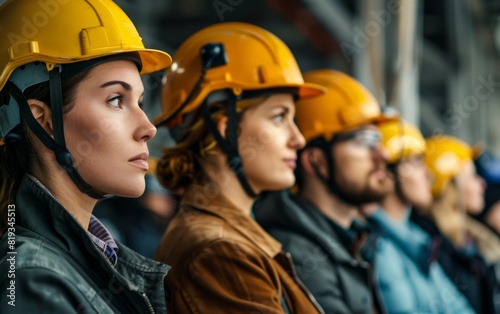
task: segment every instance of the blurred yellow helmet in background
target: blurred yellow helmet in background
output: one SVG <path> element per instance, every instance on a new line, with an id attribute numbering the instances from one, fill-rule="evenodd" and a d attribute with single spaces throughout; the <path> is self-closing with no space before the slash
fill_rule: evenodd
<path id="1" fill-rule="evenodd" d="M 296 117 L 297 124 L 307 142 L 320 137 L 331 140 L 335 134 L 365 124 L 380 121 L 384 119 L 379 104 L 373 95 L 360 83 L 350 76 L 338 71 L 326 69 L 322 69 L 304 73 L 304 80 L 308 83 L 316 84 L 324 87 L 328 90 L 325 94 L 315 98 L 300 100 L 297 102 Z"/>
<path id="2" fill-rule="evenodd" d="M 432 193 L 435 198 L 441 195 L 444 191 L 448 183 L 457 175 L 462 171 L 467 162 L 474 160 L 477 156 L 478 152 L 467 144 L 459 139 L 448 135 L 437 135 L 427 139 L 426 143 L 425 160 L 426 165 L 431 172 L 434 178 L 434 181 L 431 189 Z"/>
<path id="3" fill-rule="evenodd" d="M 382 145 L 387 155 L 389 164 L 391 164 L 415 155 L 425 154 L 426 143 L 424 138 L 420 131 L 414 126 L 402 120 L 399 121 L 392 121 L 381 123 L 379 126 L 382 138 Z"/>

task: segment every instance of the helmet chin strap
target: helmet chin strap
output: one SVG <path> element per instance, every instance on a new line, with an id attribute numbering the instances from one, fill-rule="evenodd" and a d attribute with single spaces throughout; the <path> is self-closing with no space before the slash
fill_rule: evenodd
<path id="1" fill-rule="evenodd" d="M 392 164 L 387 165 L 388 170 L 390 171 L 393 177 L 395 184 L 395 191 L 397 195 L 404 203 L 409 204 L 410 204 L 410 202 L 406 196 L 404 194 L 402 189 L 401 180 L 399 179 L 398 170 L 399 164 L 400 166 L 401 159 L 396 162 Z"/>
<path id="2" fill-rule="evenodd" d="M 105 196 L 97 192 L 83 179 L 74 165 L 72 157 L 66 147 L 63 126 L 63 120 L 61 78 L 60 66 L 56 66 L 49 74 L 49 78 L 52 118 L 54 133 L 53 139 L 41 126 L 33 116 L 26 99 L 20 89 L 13 82 L 8 81 L 5 86 L 9 93 L 19 106 L 21 116 L 29 128 L 46 147 L 54 152 L 57 162 L 68 174 L 77 187 L 84 193 L 95 199 L 103 199 Z"/>
<path id="3" fill-rule="evenodd" d="M 254 198 L 258 196 L 253 190 L 247 180 L 244 173 L 241 159 L 238 150 L 237 137 L 238 119 L 236 109 L 236 105 L 237 97 L 232 92 L 227 91 L 228 96 L 227 101 L 228 129 L 227 136 L 227 141 L 223 138 L 218 130 L 216 125 L 211 116 L 208 101 L 206 100 L 202 103 L 203 117 L 210 132 L 223 152 L 227 154 L 228 158 L 227 163 L 229 167 L 236 175 L 241 185 L 248 196 Z"/>
<path id="4" fill-rule="evenodd" d="M 328 177 L 324 177 L 319 171 L 316 165 L 313 164 L 311 165 L 316 175 L 323 183 L 326 186 L 330 193 L 336 196 L 345 203 L 356 207 L 361 205 L 364 203 L 354 200 L 350 197 L 340 188 L 335 179 L 334 171 L 335 161 L 333 157 L 332 151 L 332 147 L 334 144 L 333 140 L 328 142 L 321 139 L 315 146 L 321 149 L 325 153 L 327 162 L 328 172 Z"/>

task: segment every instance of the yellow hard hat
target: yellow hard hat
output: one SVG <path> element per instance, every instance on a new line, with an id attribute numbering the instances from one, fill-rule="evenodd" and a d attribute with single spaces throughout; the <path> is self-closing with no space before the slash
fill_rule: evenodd
<path id="1" fill-rule="evenodd" d="M 457 138 L 445 135 L 437 135 L 427 139 L 426 143 L 425 160 L 425 164 L 431 172 L 434 178 L 434 181 L 431 190 L 434 197 L 440 196 L 444 191 L 448 183 L 457 175 L 462 171 L 466 163 L 475 159 L 478 155 L 478 151 Z"/>
<path id="2" fill-rule="evenodd" d="M 316 84 L 324 87 L 328 90 L 324 95 L 310 99 L 301 100 L 297 102 L 296 115 L 297 124 L 307 143 L 313 139 L 321 137 L 327 140 L 331 140 L 335 134 L 365 124 L 385 120 L 378 103 L 374 96 L 363 86 L 356 80 L 350 76 L 338 71 L 326 69 L 322 69 L 304 73 L 304 80 L 308 83 Z"/>
<path id="3" fill-rule="evenodd" d="M 221 23 L 202 29 L 183 42 L 174 55 L 172 67 L 167 70 L 162 90 L 162 101 L 163 113 L 155 119 L 155 124 L 159 125 L 174 113 L 179 117 L 168 125 L 173 126 L 180 122 L 183 115 L 193 111 L 200 106 L 208 95 L 215 91 L 230 90 L 235 95 L 239 95 L 243 92 L 279 88 L 296 88 L 298 97 L 304 98 L 322 94 L 324 89 L 316 85 L 304 83 L 303 78 L 295 59 L 288 47 L 278 38 L 271 33 L 259 27 L 245 23 L 232 22 Z M 197 88 L 197 82 L 205 69 L 205 76 Z M 205 64 L 208 58 L 214 58 L 209 61 L 210 67 Z"/>
<path id="4" fill-rule="evenodd" d="M 56 64 L 65 64 L 92 59 L 103 56 L 128 52 L 139 52 L 142 64 L 141 75 L 164 69 L 171 64 L 171 57 L 165 52 L 145 48 L 139 35 L 134 25 L 124 12 L 111 0 L 90 0 L 52 1 L 8 0 L 0 9 L 0 91 L 14 70 L 22 65 L 37 61 L 46 62 L 48 71 Z"/>
<path id="5" fill-rule="evenodd" d="M 414 126 L 402 120 L 398 121 L 391 121 L 379 124 L 379 127 L 382 138 L 382 146 L 387 153 L 388 157 L 388 163 L 391 164 L 399 161 L 402 159 L 410 157 L 415 155 L 424 154 L 426 146 L 426 143 L 424 138 L 420 131 Z"/>

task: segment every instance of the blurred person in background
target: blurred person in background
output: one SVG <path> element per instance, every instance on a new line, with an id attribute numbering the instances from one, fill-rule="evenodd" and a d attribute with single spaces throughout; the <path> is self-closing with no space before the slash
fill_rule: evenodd
<path id="1" fill-rule="evenodd" d="M 92 213 L 97 201 L 109 195 L 137 197 L 144 193 L 148 151 L 147 142 L 155 136 L 156 129 L 141 108 L 144 90 L 140 75 L 162 70 L 171 64 L 171 57 L 166 53 L 145 48 L 132 22 L 116 4 L 107 0 L 77 0 L 47 3 L 23 0 L 10 0 L 0 6 L 0 138 L 4 145 L 0 146 L 0 253 L 1 313 L 95 313 L 166 313 L 166 298 L 163 282 L 169 267 L 140 255 L 115 240 L 103 225 Z M 46 10 L 53 10 L 41 28 L 33 26 L 31 36 L 26 35 L 30 18 L 42 17 Z"/>
<path id="2" fill-rule="evenodd" d="M 500 186 L 496 185 L 488 185 L 485 192 L 485 205 L 483 211 L 478 217 L 481 221 L 499 236 L 500 236 Z"/>
<path id="3" fill-rule="evenodd" d="M 498 296 L 494 295 L 497 283 L 493 274 L 493 266 L 499 260 L 495 254 L 498 250 L 498 239 L 485 227 L 468 215 L 479 213 L 483 208 L 484 203 L 483 196 L 485 184 L 482 178 L 477 175 L 473 161 L 477 155 L 476 151 L 459 139 L 451 136 L 443 135 L 436 135 L 426 140 L 425 164 L 431 172 L 433 179 L 431 190 L 433 197 L 433 204 L 429 207 L 423 207 L 418 210 L 412 211 L 411 219 L 439 243 L 438 256 L 438 261 L 454 284 L 467 298 L 477 313 L 498 313 L 500 310 L 494 302 L 498 302 Z"/>
<path id="4" fill-rule="evenodd" d="M 286 189 L 293 185 L 297 151 L 304 146 L 304 139 L 294 121 L 295 99 L 318 96 L 324 92 L 320 86 L 305 83 L 294 58 L 286 45 L 274 35 L 259 27 L 244 23 L 221 23 L 203 29 L 190 36 L 175 53 L 173 67 L 167 72 L 163 90 L 163 115 L 157 119 L 156 125 L 168 124 L 176 141 L 176 146 L 166 148 L 158 164 L 158 178 L 163 185 L 181 196 L 179 210 L 169 225 L 155 256 L 160 261 L 168 263 L 175 269 L 165 280 L 172 291 L 168 310 L 177 313 L 324 313 L 307 290 L 296 278 L 290 256 L 282 251 L 280 244 L 263 230 L 251 217 L 251 207 L 256 198 L 265 191 Z"/>
<path id="5" fill-rule="evenodd" d="M 379 235 L 375 261 L 375 272 L 376 282 L 383 299 L 384 306 L 388 313 L 474 313 L 467 300 L 462 293 L 458 291 L 436 260 L 437 247 L 429 235 L 409 219 L 413 206 L 420 207 L 428 207 L 433 201 L 430 189 L 431 185 L 431 176 L 424 163 L 425 141 L 419 130 L 415 127 L 402 120 L 384 123 L 379 126 L 382 137 L 382 144 L 388 156 L 388 168 L 391 173 L 391 180 L 395 188 L 383 198 L 377 211 L 367 217 L 374 231 Z"/>
<path id="6" fill-rule="evenodd" d="M 378 201 L 390 192 L 391 185 L 385 169 L 386 158 L 380 146 L 380 135 L 376 123 L 384 119 L 379 104 L 371 93 L 355 79 L 341 72 L 326 69 L 312 71 L 304 74 L 304 81 L 324 86 L 327 90 L 326 94 L 316 98 L 299 101 L 297 105 L 296 121 L 306 140 L 306 146 L 299 154 L 297 174 L 298 195 L 292 195 L 287 190 L 267 195 L 255 204 L 254 210 L 257 221 L 274 237 L 282 243 L 284 250 L 292 254 L 299 277 L 310 290 L 327 313 L 366 313 L 381 312 L 374 295 L 371 264 L 362 255 L 360 250 L 367 235 L 367 229 L 353 218 L 358 216 L 358 207 Z"/>
<path id="7" fill-rule="evenodd" d="M 500 159 L 489 152 L 484 152 L 474 161 L 478 173 L 485 181 L 487 186 L 484 195 L 484 209 L 481 213 L 473 216 L 476 218 L 487 226 L 499 236 L 500 236 Z"/>

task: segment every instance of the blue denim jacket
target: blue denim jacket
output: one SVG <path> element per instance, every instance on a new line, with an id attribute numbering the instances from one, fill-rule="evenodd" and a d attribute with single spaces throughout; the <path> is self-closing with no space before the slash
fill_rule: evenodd
<path id="1" fill-rule="evenodd" d="M 409 220 L 409 214 L 399 223 L 394 222 L 381 208 L 369 218 L 373 227 L 380 235 L 377 246 L 375 267 L 376 279 L 385 306 L 388 313 L 399 313 L 467 314 L 474 313 L 467 300 L 455 287 L 436 260 L 432 256 L 431 238 L 421 229 Z"/>
<path id="2" fill-rule="evenodd" d="M 11 249 L 8 244 L 8 233 L 4 234 L 0 241 L 0 313 L 166 313 L 166 294 L 164 286 L 164 279 L 169 269 L 167 265 L 145 258 L 119 243 L 118 262 L 114 268 L 103 254 L 95 246 L 84 228 L 51 196 L 43 188 L 26 176 L 23 180 L 17 195 L 15 207 L 15 254 L 10 253 Z M 15 302 L 12 302 L 12 292 L 14 290 Z M 5 272 L 13 266 L 14 272 Z"/>

